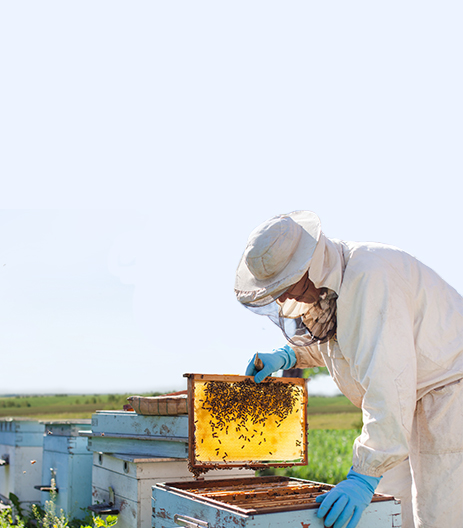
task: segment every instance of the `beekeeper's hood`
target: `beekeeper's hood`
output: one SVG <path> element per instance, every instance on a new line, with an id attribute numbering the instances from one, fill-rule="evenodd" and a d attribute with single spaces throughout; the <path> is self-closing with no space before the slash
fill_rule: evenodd
<path id="1" fill-rule="evenodd" d="M 291 300 L 279 305 L 274 301 L 307 273 L 316 287 L 324 289 L 325 299 L 333 300 L 339 292 L 342 278 L 342 260 L 340 251 L 323 235 L 319 218 L 315 213 L 308 211 L 296 211 L 288 214 L 276 216 L 257 227 L 250 235 L 244 252 L 237 269 L 235 283 L 235 291 L 238 301 L 259 314 L 268 316 L 282 329 L 288 339 L 288 334 L 294 334 L 301 322 L 296 320 L 307 311 L 307 305 Z"/>

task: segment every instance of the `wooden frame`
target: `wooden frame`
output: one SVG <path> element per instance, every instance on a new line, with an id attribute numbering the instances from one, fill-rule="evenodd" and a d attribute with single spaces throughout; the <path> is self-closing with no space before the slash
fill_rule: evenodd
<path id="1" fill-rule="evenodd" d="M 189 446 L 189 466 L 199 474 L 210 469 L 230 467 L 243 467 L 251 469 L 256 469 L 268 467 L 285 467 L 301 465 L 307 465 L 307 394 L 305 380 L 301 378 L 283 378 L 269 377 L 263 383 L 282 383 L 295 385 L 298 390 L 296 400 L 298 405 L 297 412 L 289 418 L 281 417 L 274 421 L 276 425 L 270 424 L 272 428 L 283 426 L 278 431 L 278 438 L 285 438 L 287 443 L 296 441 L 297 458 L 274 459 L 281 453 L 280 444 L 282 445 L 286 442 L 275 442 L 275 431 L 269 441 L 273 441 L 273 445 L 277 445 L 277 452 L 267 452 L 274 458 L 270 460 L 262 459 L 262 455 L 255 457 L 253 453 L 263 449 L 255 445 L 245 443 L 243 453 L 249 453 L 246 458 L 228 457 L 226 451 L 228 442 L 234 442 L 234 453 L 236 454 L 236 434 L 234 439 L 212 433 L 221 445 L 216 448 L 217 457 L 212 460 L 204 460 L 204 456 L 201 457 L 202 445 L 198 444 L 200 435 L 196 433 L 198 415 L 202 410 L 197 413 L 198 403 L 195 399 L 195 390 L 203 390 L 204 384 L 211 381 L 223 382 L 230 385 L 248 380 L 254 384 L 253 377 L 247 376 L 206 374 L 184 374 L 188 379 Z M 226 457 L 218 458 L 219 449 L 223 444 Z M 254 433 L 262 435 L 262 429 L 259 434 L 258 425 Z M 258 436 L 254 442 L 262 437 Z M 206 438 L 201 437 L 201 442 Z M 207 438 L 204 445 L 208 442 Z M 252 441 L 248 438 L 248 442 Z"/>

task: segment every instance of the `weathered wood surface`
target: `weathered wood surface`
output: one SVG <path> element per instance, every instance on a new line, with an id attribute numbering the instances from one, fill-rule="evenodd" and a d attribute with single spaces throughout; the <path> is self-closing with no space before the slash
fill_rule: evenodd
<path id="1" fill-rule="evenodd" d="M 0 467 L 0 494 L 8 499 L 10 492 L 18 496 L 20 500 L 26 503 L 35 502 L 40 502 L 40 492 L 33 487 L 41 482 L 44 424 L 36 420 L 7 418 L 0 420 L 0 457 L 7 459 L 8 463 Z"/>
<path id="2" fill-rule="evenodd" d="M 115 494 L 115 507 L 120 510 L 117 526 L 121 528 L 151 528 L 151 509 L 152 487 L 157 483 L 175 481 L 191 481 L 192 476 L 188 469 L 187 459 L 143 457 L 138 454 L 130 455 L 111 455 L 104 453 L 93 453 L 93 497 L 94 505 L 98 502 L 108 502 L 109 498 L 108 490 L 111 485 Z M 222 479 L 226 476 L 232 476 L 238 474 L 238 470 L 209 472 L 204 478 L 209 479 Z"/>
<path id="3" fill-rule="evenodd" d="M 173 483 L 155 485 L 153 489 L 153 528 L 172 528 L 177 525 L 179 519 L 188 517 L 197 521 L 198 526 L 206 526 L 210 528 L 275 528 L 300 526 L 314 528 L 323 528 L 323 521 L 316 516 L 318 504 L 311 502 L 300 502 L 292 503 L 290 499 L 284 499 L 283 503 L 277 504 L 267 501 L 252 503 L 246 508 L 241 507 L 204 496 L 199 493 L 189 493 L 187 483 L 179 483 L 182 489 L 176 487 Z M 400 528 L 401 524 L 400 504 L 390 496 L 378 502 L 372 502 L 364 512 L 357 528 Z M 304 482 L 309 486 L 325 486 L 329 489 L 329 485 L 295 479 L 288 479 L 291 485 L 302 486 Z M 210 485 L 205 486 L 192 482 L 191 489 L 199 488 L 212 489 Z M 234 480 L 230 479 L 229 486 L 236 492 Z M 259 479 L 248 479 L 256 484 Z M 263 488 L 257 484 L 259 490 Z"/>
<path id="4" fill-rule="evenodd" d="M 140 415 L 134 412 L 122 411 L 98 411 L 92 415 L 92 432 L 102 434 L 125 434 L 151 436 L 180 437 L 188 437 L 188 415 L 170 416 L 146 416 Z"/>
<path id="5" fill-rule="evenodd" d="M 187 397 L 185 393 L 180 395 L 166 396 L 150 397 L 132 396 L 127 399 L 134 410 L 137 414 L 153 416 L 154 415 L 160 416 L 181 415 L 188 413 Z"/>
<path id="6" fill-rule="evenodd" d="M 59 491 L 56 500 L 57 512 L 61 509 L 69 516 L 82 519 L 86 514 L 81 508 L 87 508 L 92 502 L 92 468 L 93 460 L 92 453 L 87 450 L 87 438 L 75 436 L 75 430 L 71 427 L 68 432 L 72 436 L 56 435 L 45 435 L 43 448 L 42 477 L 36 484 L 43 486 L 51 486 L 51 467 L 55 473 L 56 485 Z M 45 502 L 50 500 L 50 493 L 41 491 L 41 505 L 45 508 Z"/>

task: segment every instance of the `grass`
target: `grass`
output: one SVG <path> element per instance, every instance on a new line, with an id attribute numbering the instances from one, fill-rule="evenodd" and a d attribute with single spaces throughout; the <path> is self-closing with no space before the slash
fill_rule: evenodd
<path id="1" fill-rule="evenodd" d="M 309 397 L 308 403 L 309 413 L 313 414 L 340 413 L 361 413 L 360 409 L 355 406 L 344 396 L 340 395 L 341 396 L 327 397 Z"/>
<path id="2" fill-rule="evenodd" d="M 360 409 L 356 407 L 344 396 L 337 396 L 333 397 L 310 397 L 308 401 L 308 418 L 309 430 L 330 429 L 358 429 L 362 427 L 362 414 Z"/>
<path id="3" fill-rule="evenodd" d="M 313 415 L 309 414 L 308 421 L 308 427 L 309 431 L 314 430 L 319 430 L 334 429 L 338 430 L 361 429 L 362 425 L 362 416 L 360 412 L 358 413 L 351 413 L 321 414 Z"/>
<path id="4" fill-rule="evenodd" d="M 91 418 L 92 414 L 98 410 L 122 410 L 124 404 L 128 404 L 127 399 L 131 394 L 87 395 L 41 395 L 0 397 L 0 417 L 27 417 L 35 419 L 87 419 Z M 158 395 L 160 393 L 155 393 L 148 396 Z"/>

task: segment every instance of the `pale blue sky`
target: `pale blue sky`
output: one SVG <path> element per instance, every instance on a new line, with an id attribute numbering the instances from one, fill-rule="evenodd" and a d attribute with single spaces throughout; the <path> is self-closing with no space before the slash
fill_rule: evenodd
<path id="1" fill-rule="evenodd" d="M 319 213 L 324 231 L 330 237 L 391 243 L 417 256 L 463 293 L 461 266 L 463 102 L 461 3 L 456 1 L 399 3 L 343 2 L 136 2 L 44 2 L 0 3 L 0 182 L 0 370 L 0 392 L 138 392 L 184 388 L 184 372 L 242 373 L 251 354 L 283 344 L 278 329 L 239 306 L 233 295 L 234 272 L 251 229 L 271 216 L 301 208 Z"/>

